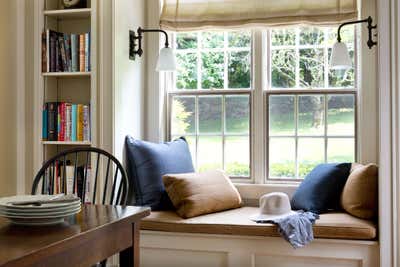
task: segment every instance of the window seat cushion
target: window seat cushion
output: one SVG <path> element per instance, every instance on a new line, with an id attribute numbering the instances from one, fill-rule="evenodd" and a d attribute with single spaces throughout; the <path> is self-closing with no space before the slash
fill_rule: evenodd
<path id="1" fill-rule="evenodd" d="M 259 209 L 256 207 L 243 207 L 236 209 L 215 213 L 200 216 L 188 219 L 183 219 L 177 215 L 174 211 L 160 211 L 152 212 L 150 216 L 144 218 L 141 224 L 141 230 L 147 230 L 188 233 L 218 234 L 256 236 L 279 236 L 276 225 L 270 224 L 257 224 L 249 219 L 250 216 L 258 213 Z M 375 224 L 371 221 L 357 218 L 343 212 L 333 212 L 320 215 L 320 219 L 315 222 L 314 229 L 314 234 L 315 238 L 326 238 L 356 240 L 368 240 L 375 239 L 377 230 Z"/>

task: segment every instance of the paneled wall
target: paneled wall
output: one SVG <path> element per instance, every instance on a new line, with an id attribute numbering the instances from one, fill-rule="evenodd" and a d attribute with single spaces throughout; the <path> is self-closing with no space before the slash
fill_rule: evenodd
<path id="1" fill-rule="evenodd" d="M 16 161 L 16 139 L 17 123 L 16 121 L 17 113 L 16 66 L 15 56 L 16 54 L 16 1 L 12 0 L 1 0 L 0 17 L 0 49 L 0 130 L 0 192 L 0 197 L 15 194 L 16 190 L 16 167 L 18 163 Z"/>

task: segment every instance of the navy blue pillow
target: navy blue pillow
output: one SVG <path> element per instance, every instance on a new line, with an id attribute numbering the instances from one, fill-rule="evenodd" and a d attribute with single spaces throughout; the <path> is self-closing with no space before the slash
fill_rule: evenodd
<path id="1" fill-rule="evenodd" d="M 144 206 L 149 206 L 154 210 L 164 210 L 173 209 L 173 205 L 168 196 L 163 185 L 162 176 L 165 174 L 183 173 L 194 172 L 192 160 L 188 145 L 186 141 L 183 137 L 170 142 L 158 144 L 134 139 L 130 136 L 126 136 L 125 141 L 126 168 L 129 180 L 128 204 Z"/>
<path id="2" fill-rule="evenodd" d="M 321 164 L 317 166 L 307 175 L 294 194 L 291 201 L 291 205 L 294 210 L 300 210 L 311 211 L 319 214 L 327 211 L 330 209 L 335 209 L 340 207 L 340 197 L 341 193 L 349 175 L 351 163 L 329 163 L 327 164 Z"/>

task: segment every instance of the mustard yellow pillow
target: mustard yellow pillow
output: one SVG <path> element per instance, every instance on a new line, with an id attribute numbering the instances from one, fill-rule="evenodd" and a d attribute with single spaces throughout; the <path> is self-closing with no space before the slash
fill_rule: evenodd
<path id="1" fill-rule="evenodd" d="M 344 210 L 354 216 L 365 219 L 371 219 L 377 217 L 378 209 L 378 166 L 374 164 L 363 165 L 358 163 L 352 165 L 351 171 L 343 190 L 341 197 L 341 204 Z"/>
<path id="2" fill-rule="evenodd" d="M 232 183 L 229 178 L 224 172 L 217 170 L 200 173 L 168 174 L 163 176 L 163 180 L 166 191 L 174 206 L 178 215 L 184 218 L 189 218 L 204 214 L 216 212 L 240 207 L 242 202 L 241 198 L 237 190 Z"/>

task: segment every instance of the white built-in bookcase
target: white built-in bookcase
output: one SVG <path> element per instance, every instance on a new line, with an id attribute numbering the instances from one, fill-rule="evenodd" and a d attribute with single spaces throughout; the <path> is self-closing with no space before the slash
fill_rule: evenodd
<path id="1" fill-rule="evenodd" d="M 97 100 L 97 77 L 96 73 L 97 59 L 96 47 L 97 39 L 97 19 L 96 11 L 97 5 L 96 0 L 87 0 L 87 8 L 73 9 L 64 9 L 60 0 L 35 0 L 35 34 L 34 57 L 35 65 L 34 69 L 35 75 L 35 108 L 34 149 L 35 158 L 34 166 L 37 170 L 43 163 L 47 159 L 61 151 L 76 146 L 96 146 L 97 122 L 98 117 L 96 112 Z M 62 72 L 42 73 L 41 66 L 42 62 L 41 33 L 47 29 L 68 33 L 81 33 L 90 32 L 91 37 L 90 50 L 91 69 L 90 72 Z M 42 141 L 42 107 L 45 102 L 62 102 L 62 101 L 74 103 L 90 104 L 90 110 L 91 138 L 90 142 L 50 141 Z"/>

